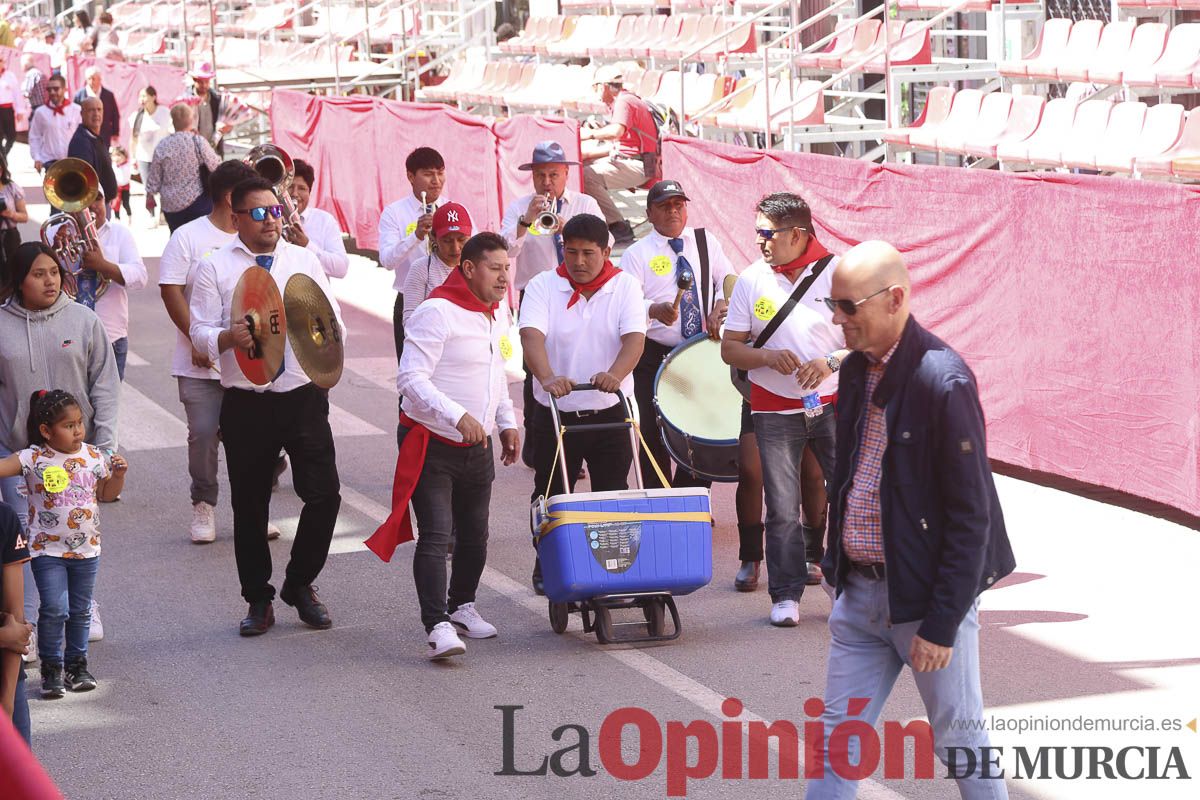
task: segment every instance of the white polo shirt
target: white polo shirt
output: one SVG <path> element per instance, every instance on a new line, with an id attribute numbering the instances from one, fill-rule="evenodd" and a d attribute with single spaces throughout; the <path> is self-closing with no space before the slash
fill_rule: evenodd
<path id="1" fill-rule="evenodd" d="M 324 210 L 309 206 L 300 215 L 301 223 L 309 240 L 307 247 L 319 260 L 327 276 L 331 278 L 344 278 L 348 272 L 349 260 L 343 239 L 341 230 L 333 216 Z"/>
<path id="2" fill-rule="evenodd" d="M 532 328 L 542 332 L 546 338 L 546 349 L 552 371 L 556 376 L 568 377 L 576 383 L 588 383 L 596 373 L 609 371 L 621 348 L 621 337 L 629 333 L 646 333 L 646 317 L 643 297 L 637 280 L 622 272 L 606 283 L 589 299 L 582 297 L 568 310 L 567 305 L 573 292 L 570 282 L 553 271 L 538 274 L 526 286 L 520 313 L 520 329 Z M 565 411 L 605 410 L 618 402 L 615 395 L 589 391 L 575 392 L 557 401 L 559 409 Z M 533 382 L 534 398 L 543 406 L 549 406 L 549 397 L 536 378 Z M 629 398 L 633 397 L 634 384 L 631 372 L 621 382 L 621 391 Z"/>
<path id="3" fill-rule="evenodd" d="M 789 350 L 804 361 L 825 357 L 846 346 L 842 329 L 832 323 L 832 313 L 821 299 L 830 296 L 832 278 L 839 259 L 835 257 L 810 287 L 802 299 L 764 345 L 762 349 Z M 784 305 L 798 283 L 812 271 L 812 264 L 797 277 L 796 283 L 790 282 L 784 274 L 776 273 L 761 258 L 741 273 L 731 297 L 724 329 L 731 332 L 749 332 L 751 345 L 778 310 Z M 799 399 L 809 392 L 800 389 L 794 375 L 783 375 L 767 366 L 748 371 L 748 377 L 751 382 L 779 396 Z M 838 378 L 835 373 L 824 380 L 816 390 L 822 397 L 836 393 Z"/>
<path id="4" fill-rule="evenodd" d="M 179 227 L 175 230 L 165 248 L 159 262 L 159 285 L 182 285 L 185 298 L 190 303 L 192 296 L 196 268 L 201 260 L 237 239 L 236 232 L 226 232 L 215 226 L 206 215 Z M 194 365 L 191 358 L 192 346 L 190 337 L 176 329 L 177 339 L 171 366 L 171 376 L 216 380 L 221 377 L 218 368 L 201 368 Z"/>
<path id="5" fill-rule="evenodd" d="M 460 443 L 463 437 L 455 426 L 467 412 L 481 424 L 489 436 L 495 429 L 504 430 L 517 428 L 513 405 L 508 389 L 504 365 L 513 348 L 511 322 L 507 308 L 502 305 L 493 319 L 480 312 L 466 310 L 443 298 L 425 299 L 405 324 L 405 344 L 398 371 L 397 388 L 403 398 L 403 411 L 435 434 Z"/>
<path id="6" fill-rule="evenodd" d="M 669 244 L 669 239 L 655 230 L 624 251 L 621 257 L 621 269 L 636 279 L 642 286 L 647 312 L 653 303 L 674 302 L 677 291 L 676 264 L 678 257 Z M 716 238 L 708 231 L 706 237 L 709 256 L 710 284 L 708 288 L 708 303 L 704 303 L 704 294 L 699 284 L 702 273 L 694 228 L 685 228 L 680 237 L 684 244 L 682 254 L 687 259 L 695 276 L 697 296 L 703 306 L 702 313 L 706 319 L 716 300 L 722 298 L 723 278 L 736 272 Z M 670 348 L 683 342 L 681 330 L 682 318 L 669 327 L 654 319 L 649 321 L 647 337 Z"/>
<path id="7" fill-rule="evenodd" d="M 517 235 L 519 221 L 535 195 L 531 193 L 512 201 L 504 212 L 500 233 L 509 244 L 508 251 L 512 265 L 512 277 L 517 292 L 525 290 L 531 279 L 544 272 L 554 270 L 560 263 L 554 243 L 554 236 L 550 234 L 537 234 L 528 228 L 519 239 Z M 585 194 L 565 190 L 561 197 L 563 204 L 559 215 L 567 220 L 579 214 L 588 213 L 603 219 L 603 215 L 595 199 Z M 610 233 L 610 246 L 613 241 Z"/>
<path id="8" fill-rule="evenodd" d="M 191 340 L 197 350 L 207 353 L 213 362 L 220 362 L 221 382 L 224 387 L 250 390 L 257 392 L 288 392 L 312 382 L 295 357 L 290 340 L 286 343 L 282 375 L 266 386 L 257 386 L 246 379 L 236 361 L 235 346 L 219 353 L 218 342 L 219 334 L 230 327 L 232 295 L 243 273 L 250 268 L 258 269 L 255 256 L 238 238 L 202 260 L 197 267 L 190 306 L 192 319 Z M 316 257 L 308 250 L 281 240 L 277 243 L 270 272 L 282 296 L 289 278 L 294 274 L 306 274 L 319 285 L 331 303 L 344 337 L 346 333 L 337 300 L 332 293 L 325 273 Z"/>
<path id="9" fill-rule="evenodd" d="M 394 289 L 398 292 L 402 292 L 409 265 L 423 247 L 428 247 L 430 232 L 424 240 L 418 238 L 415 233 L 417 220 L 425 213 L 418 197 L 410 194 L 405 197 L 386 206 L 382 211 L 379 228 L 379 259 L 382 266 L 395 272 Z M 444 195 L 431 204 L 437 209 L 451 201 Z"/>
<path id="10" fill-rule="evenodd" d="M 102 251 L 106 259 L 117 264 L 124 280 L 124 286 L 111 280 L 103 295 L 96 299 L 95 310 L 101 321 L 110 340 L 115 341 L 128 335 L 129 320 L 127 291 L 144 288 L 148 281 L 147 269 L 139 253 L 133 233 L 120 220 L 107 220 L 97 231 L 97 237 Z"/>

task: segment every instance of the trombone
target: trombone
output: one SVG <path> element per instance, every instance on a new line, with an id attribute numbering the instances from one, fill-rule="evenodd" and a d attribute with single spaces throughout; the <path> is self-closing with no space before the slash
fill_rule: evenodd
<path id="1" fill-rule="evenodd" d="M 99 179 L 95 169 L 87 162 L 77 158 L 59 159 L 47 172 L 43 182 L 43 190 L 49 204 L 58 210 L 40 225 L 41 241 L 54 252 L 63 270 L 63 290 L 73 298 L 78 294 L 78 284 L 82 273 L 90 273 L 97 281 L 95 297 L 103 296 L 110 283 L 110 278 L 82 267 L 82 260 L 85 253 L 99 248 L 95 219 L 89 207 L 100 195 Z"/>
<path id="2" fill-rule="evenodd" d="M 251 149 L 244 160 L 245 164 L 250 167 L 259 175 L 272 184 L 272 189 L 278 201 L 284 207 L 284 215 L 282 225 L 282 235 L 290 241 L 292 228 L 300 224 L 299 214 L 291 198 L 290 189 L 295 174 L 292 159 L 283 149 L 272 143 L 263 143 Z"/>

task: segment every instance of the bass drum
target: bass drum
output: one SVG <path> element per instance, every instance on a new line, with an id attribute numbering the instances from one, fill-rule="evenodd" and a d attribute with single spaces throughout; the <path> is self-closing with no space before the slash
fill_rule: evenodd
<path id="1" fill-rule="evenodd" d="M 720 357 L 720 343 L 701 333 L 676 347 L 666 358 L 657 373 L 654 388 L 655 407 L 662 439 L 672 459 L 683 468 L 702 478 L 717 482 L 736 482 L 738 478 L 738 444 L 742 398 L 730 380 L 729 368 Z"/>

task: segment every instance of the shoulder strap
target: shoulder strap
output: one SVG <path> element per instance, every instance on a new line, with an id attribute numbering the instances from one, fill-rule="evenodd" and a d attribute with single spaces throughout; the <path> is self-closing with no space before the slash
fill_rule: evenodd
<path id="1" fill-rule="evenodd" d="M 782 308 L 774 315 L 755 340 L 752 346 L 756 348 L 761 348 L 787 318 L 797 304 L 804 296 L 813 283 L 833 259 L 833 254 L 824 257 L 817 262 L 809 276 L 804 279 L 796 288 L 789 297 Z"/>
<path id="2" fill-rule="evenodd" d="M 705 228 L 698 228 L 694 231 L 699 255 L 701 274 L 701 297 L 702 307 L 706 315 L 711 311 L 710 298 L 712 291 L 709 256 L 706 232 Z"/>

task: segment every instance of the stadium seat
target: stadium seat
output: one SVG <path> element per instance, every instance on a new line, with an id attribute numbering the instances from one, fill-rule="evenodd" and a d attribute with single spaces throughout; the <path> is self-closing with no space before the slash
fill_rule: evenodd
<path id="1" fill-rule="evenodd" d="M 1176 158 L 1200 157 L 1200 112 L 1194 109 L 1187 112 L 1179 136 L 1171 147 L 1158 155 L 1139 155 L 1135 162 L 1136 169 L 1140 174 L 1164 177 L 1173 175 L 1172 166 Z"/>
<path id="2" fill-rule="evenodd" d="M 1129 52 L 1136 24 L 1133 19 L 1110 23 L 1104 26 L 1096 47 L 1089 52 L 1071 50 L 1075 38 L 1074 33 L 1062 60 L 1058 64 L 1057 75 L 1060 82 L 1083 81 L 1088 80 L 1088 71 L 1090 67 L 1122 63 Z"/>
<path id="3" fill-rule="evenodd" d="M 705 15 L 699 17 L 690 37 L 686 38 L 681 37 L 667 43 L 661 52 L 665 58 L 676 60 L 690 54 L 702 45 L 707 43 L 715 34 L 719 18 L 714 15 Z"/>
<path id="4" fill-rule="evenodd" d="M 1122 58 L 1102 59 L 1097 57 L 1088 65 L 1087 80 L 1094 83 L 1115 85 L 1121 83 L 1126 72 L 1149 69 L 1161 57 L 1165 47 L 1168 31 L 1167 25 L 1163 23 L 1143 23 L 1134 29 L 1130 46 Z"/>
<path id="5" fill-rule="evenodd" d="M 912 132 L 920 128 L 927 128 L 931 131 L 944 122 L 950 110 L 955 93 L 954 88 L 947 86 L 935 86 L 929 90 L 924 108 L 920 117 L 909 127 L 888 130 L 883 132 L 882 137 L 886 142 L 896 145 L 907 145 Z"/>
<path id="6" fill-rule="evenodd" d="M 930 29 L 924 21 L 916 20 L 904 22 L 892 19 L 888 24 L 893 26 L 891 46 L 891 66 L 927 64 L 932 63 Z M 885 65 L 882 53 L 866 65 L 865 71 L 871 73 L 883 73 Z M 875 45 L 880 46 L 885 43 L 881 34 Z M 902 22 L 897 31 L 894 23 Z"/>
<path id="7" fill-rule="evenodd" d="M 1048 57 L 1044 54 L 1039 59 L 1027 65 L 1025 77 L 1034 80 L 1053 81 L 1058 80 L 1058 69 L 1061 64 L 1080 63 L 1086 64 L 1089 57 L 1095 53 L 1104 25 L 1100 20 L 1084 19 L 1075 22 L 1071 28 L 1067 44 L 1063 50 Z"/>
<path id="8" fill-rule="evenodd" d="M 1055 98 L 1046 103 L 1037 128 L 1032 135 L 1023 140 L 1009 140 L 997 144 L 996 157 L 1002 161 L 1031 162 L 1035 156 L 1040 157 L 1052 153 L 1055 163 L 1061 153 L 1063 142 L 1069 137 L 1076 110 L 1077 103 L 1067 98 Z"/>
<path id="9" fill-rule="evenodd" d="M 754 22 L 739 28 L 744 21 L 731 16 L 716 16 L 717 27 L 713 35 L 729 34 L 705 48 L 697 58 L 706 60 L 710 60 L 723 55 L 737 53 L 754 53 L 758 47 Z"/>
<path id="10" fill-rule="evenodd" d="M 965 155 L 968 139 L 995 140 L 1006 127 L 1013 103 L 1013 95 L 1003 92 L 991 92 L 984 95 L 976 121 L 968 129 L 943 127 L 936 135 L 936 147 L 938 151 L 949 154 Z"/>
<path id="11" fill-rule="evenodd" d="M 1132 172 L 1135 163 L 1140 163 L 1141 159 L 1158 157 L 1170 150 L 1179 141 L 1183 130 L 1186 112 L 1182 105 L 1171 103 L 1161 103 L 1147 109 L 1143 127 L 1131 152 L 1121 151 L 1119 159 L 1116 153 L 1105 153 L 1102 158 L 1098 158 L 1098 168 L 1105 170 L 1124 173 Z"/>
<path id="12" fill-rule="evenodd" d="M 774 134 L 786 134 L 788 128 L 822 124 L 824 120 L 824 97 L 820 88 L 822 82 L 817 80 L 805 80 L 789 85 L 790 81 L 782 81 L 773 100 L 771 128 Z"/>
<path id="13" fill-rule="evenodd" d="M 877 18 L 860 21 L 855 30 L 854 37 L 849 48 L 842 54 L 822 54 L 818 59 L 818 65 L 820 69 L 837 72 L 862 58 L 874 45 L 881 29 L 881 22 Z"/>
<path id="14" fill-rule="evenodd" d="M 1083 169 L 1094 168 L 1096 151 L 1105 136 L 1114 105 L 1110 100 L 1089 100 L 1079 104 L 1068 136 L 1062 140 L 1057 154 L 1048 148 L 1030 148 L 1030 161 L 1036 165 L 1049 167 L 1064 166 Z"/>
<path id="15" fill-rule="evenodd" d="M 857 26 L 848 26 L 837 31 L 835 36 L 827 45 L 823 51 L 797 54 L 795 61 L 798 67 L 802 69 L 817 69 L 821 67 L 819 62 L 822 57 L 839 57 L 849 51 L 855 40 Z"/>
<path id="16" fill-rule="evenodd" d="M 972 128 L 978 119 L 983 98 L 983 92 L 977 89 L 964 89 L 955 94 L 948 114 L 943 122 L 939 125 L 931 127 L 924 125 L 915 129 L 910 133 L 908 143 L 910 147 L 931 150 L 936 150 L 939 136 L 964 137 Z"/>
<path id="17" fill-rule="evenodd" d="M 1136 87 L 1147 87 L 1166 86 L 1184 88 L 1192 86 L 1193 74 L 1200 64 L 1200 23 L 1185 23 L 1176 26 L 1170 31 L 1164 51 L 1159 59 L 1148 67 L 1126 70 L 1123 81 L 1128 85 Z"/>
<path id="18" fill-rule="evenodd" d="M 527 52 L 524 48 L 537 38 L 539 31 L 543 30 L 551 18 L 530 16 L 527 20 L 524 28 L 518 35 L 504 42 L 498 43 L 497 47 L 500 52 L 507 54 L 523 54 Z"/>
<path id="19" fill-rule="evenodd" d="M 1053 65 L 1057 63 L 1067 46 L 1073 24 L 1070 19 L 1052 18 L 1044 22 L 1039 41 L 1034 50 L 1023 59 L 1016 61 L 1001 62 L 998 66 L 998 72 L 1006 77 L 1019 78 L 1029 77 L 1029 70 L 1034 67 L 1040 74 L 1050 70 L 1050 77 L 1053 77 Z"/>
<path id="20" fill-rule="evenodd" d="M 1147 107 L 1145 103 L 1133 101 L 1117 103 L 1113 109 L 1104 135 L 1094 148 L 1094 154 L 1090 165 L 1097 170 L 1108 172 L 1131 172 L 1147 117 Z"/>
<path id="21" fill-rule="evenodd" d="M 755 89 L 751 88 L 741 91 L 744 87 L 748 87 L 755 83 L 755 78 L 741 78 L 731 87 L 725 100 L 716 106 L 705 116 L 698 120 L 704 124 L 716 125 L 718 116 L 723 113 L 731 112 L 745 107 L 752 100 Z"/>
<path id="22" fill-rule="evenodd" d="M 964 147 L 966 154 L 980 158 L 997 158 L 997 148 L 1005 144 L 1018 144 L 1027 140 L 1038 128 L 1046 102 L 1043 97 L 1035 95 L 1020 95 L 1013 98 L 1010 111 L 1004 127 L 998 134 L 989 138 L 973 132 L 969 137 Z"/>
<path id="23" fill-rule="evenodd" d="M 625 43 L 640 40 L 646 37 L 649 24 L 654 18 L 648 15 L 631 15 L 624 17 L 622 23 L 623 27 L 619 26 L 618 36 L 611 41 L 600 45 L 592 50 L 593 57 L 611 59 L 620 58 L 621 50 Z"/>
<path id="24" fill-rule="evenodd" d="M 639 58 L 648 58 L 652 47 L 656 48 L 660 46 L 660 42 L 670 40 L 677 35 L 681 24 L 682 16 L 678 15 L 665 16 L 656 14 L 647 28 L 645 38 L 626 43 L 626 45 L 620 48 L 620 57 Z"/>
<path id="25" fill-rule="evenodd" d="M 619 16 L 611 37 L 594 41 L 587 51 L 591 58 L 604 58 L 606 53 L 611 50 L 614 42 L 622 41 L 629 36 L 637 21 L 640 17 L 632 15 Z"/>
<path id="26" fill-rule="evenodd" d="M 579 22 L 580 18 L 572 16 L 561 16 L 561 25 L 552 25 L 544 37 L 534 43 L 533 54 L 540 55 L 549 55 L 549 48 L 570 38 Z"/>

